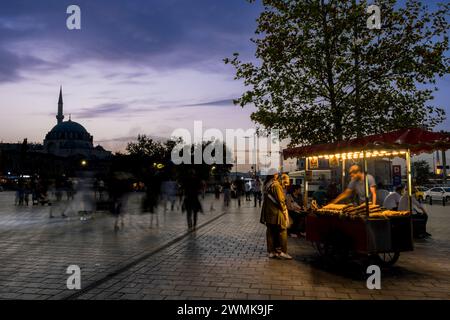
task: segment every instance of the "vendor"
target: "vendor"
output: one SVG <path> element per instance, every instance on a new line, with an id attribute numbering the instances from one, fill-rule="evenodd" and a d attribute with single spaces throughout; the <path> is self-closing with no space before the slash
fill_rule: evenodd
<path id="1" fill-rule="evenodd" d="M 345 199 L 351 198 L 351 197 L 356 195 L 358 197 L 358 201 L 361 205 L 365 200 L 365 183 L 364 174 L 360 166 L 355 164 L 350 167 L 349 173 L 351 177 L 351 180 L 346 190 L 342 193 L 336 198 L 329 203 L 333 204 L 338 203 Z M 376 204 L 376 183 L 374 177 L 369 174 L 367 175 L 369 187 L 369 200 L 372 204 Z"/>

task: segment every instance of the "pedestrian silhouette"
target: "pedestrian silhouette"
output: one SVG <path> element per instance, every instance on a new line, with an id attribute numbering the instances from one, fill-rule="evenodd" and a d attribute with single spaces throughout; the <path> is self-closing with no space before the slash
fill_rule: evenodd
<path id="1" fill-rule="evenodd" d="M 184 199 L 182 209 L 184 211 L 186 211 L 188 228 L 191 231 L 196 229 L 197 224 L 198 212 L 203 212 L 201 204 L 198 197 L 202 189 L 202 185 L 201 181 L 197 176 L 194 170 L 191 170 L 188 175 L 184 180 L 182 184 L 184 193 Z"/>

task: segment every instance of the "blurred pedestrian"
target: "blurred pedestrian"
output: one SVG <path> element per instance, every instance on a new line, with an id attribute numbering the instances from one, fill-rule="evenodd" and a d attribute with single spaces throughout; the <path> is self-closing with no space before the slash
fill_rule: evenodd
<path id="1" fill-rule="evenodd" d="M 191 231 L 195 230 L 197 225 L 198 212 L 203 212 L 201 204 L 198 197 L 202 189 L 202 185 L 201 181 L 197 176 L 194 170 L 191 170 L 188 177 L 184 179 L 183 184 L 184 196 L 183 207 L 186 212 L 188 229 Z"/>
<path id="2" fill-rule="evenodd" d="M 65 213 L 65 209 L 61 206 L 62 194 L 62 184 L 61 179 L 57 178 L 53 186 L 54 193 L 55 197 L 55 202 L 51 207 L 49 213 L 49 218 L 54 218 L 53 212 L 55 211 L 59 211 L 61 213 L 61 217 L 66 218 L 67 216 Z"/>
<path id="3" fill-rule="evenodd" d="M 201 189 L 202 199 L 205 199 L 206 192 L 207 190 L 207 186 L 208 186 L 205 180 L 201 180 Z"/>
<path id="4" fill-rule="evenodd" d="M 103 179 L 99 178 L 97 181 L 97 185 L 98 199 L 99 201 L 103 201 L 103 194 L 105 190 L 105 181 L 104 183 Z"/>
<path id="5" fill-rule="evenodd" d="M 164 212 L 166 212 L 168 203 L 170 203 L 170 211 L 174 211 L 177 193 L 177 183 L 173 179 L 169 179 L 162 182 L 161 190 L 164 207 Z"/>
<path id="6" fill-rule="evenodd" d="M 18 206 L 20 202 L 19 198 L 20 200 L 20 192 L 19 185 L 16 185 L 15 188 L 16 189 L 15 192 L 15 196 L 14 205 L 17 206 Z"/>
<path id="7" fill-rule="evenodd" d="M 57 202 L 60 202 L 62 200 L 63 192 L 63 181 L 61 177 L 58 177 L 55 182 L 54 188 L 54 192 L 55 196 Z"/>
<path id="8" fill-rule="evenodd" d="M 234 182 L 236 192 L 236 196 L 238 205 L 239 208 L 241 205 L 241 198 L 243 195 L 245 191 L 245 187 L 243 179 L 241 179 L 237 178 Z"/>
<path id="9" fill-rule="evenodd" d="M 215 199 L 219 200 L 217 199 L 220 199 L 221 188 L 219 184 L 215 184 L 214 190 L 215 198 Z"/>
<path id="10" fill-rule="evenodd" d="M 231 184 L 228 177 L 226 177 L 224 182 L 222 186 L 223 191 L 224 195 L 224 206 L 227 207 L 229 206 L 231 199 Z"/>
<path id="11" fill-rule="evenodd" d="M 254 207 L 257 207 L 257 202 L 259 205 L 259 207 L 261 207 L 262 197 L 262 188 L 263 186 L 259 176 L 257 176 L 253 187 L 254 203 Z"/>
<path id="12" fill-rule="evenodd" d="M 145 194 L 142 201 L 142 212 L 150 214 L 150 223 L 149 228 L 153 228 L 154 219 L 157 227 L 159 227 L 159 218 L 157 210 L 158 203 L 159 193 L 161 189 L 158 179 L 155 177 L 149 177 L 145 182 Z"/>
<path id="13" fill-rule="evenodd" d="M 124 215 L 123 211 L 125 204 L 126 198 L 126 194 L 130 191 L 129 182 L 127 176 L 123 173 L 117 172 L 119 173 L 115 173 L 112 179 L 109 183 L 109 194 L 112 201 L 112 205 L 111 212 L 115 216 L 114 227 L 114 231 L 118 231 L 121 227 L 124 228 Z M 120 222 L 120 227 L 119 226 Z"/>
<path id="14" fill-rule="evenodd" d="M 66 182 L 66 192 L 67 200 L 73 200 L 74 198 L 75 191 L 74 182 L 72 180 L 68 179 Z"/>
<path id="15" fill-rule="evenodd" d="M 178 203 L 178 207 L 181 208 L 182 206 L 184 194 L 183 196 L 183 188 L 181 183 L 179 182 L 177 182 L 177 191 Z"/>
<path id="16" fill-rule="evenodd" d="M 245 183 L 245 191 L 246 201 L 251 201 L 250 195 L 251 197 L 252 184 L 250 180 L 246 182 Z"/>
<path id="17" fill-rule="evenodd" d="M 30 184 L 29 182 L 25 185 L 24 194 L 24 201 L 27 207 L 29 204 L 29 196 L 31 192 L 30 188 Z"/>

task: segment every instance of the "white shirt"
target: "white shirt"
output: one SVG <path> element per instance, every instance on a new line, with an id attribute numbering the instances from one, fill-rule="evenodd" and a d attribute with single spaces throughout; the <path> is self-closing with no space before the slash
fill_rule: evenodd
<path id="1" fill-rule="evenodd" d="M 383 207 L 387 209 L 391 209 L 399 207 L 401 196 L 400 194 L 396 192 L 392 192 L 386 197 L 383 203 Z"/>
<path id="2" fill-rule="evenodd" d="M 389 194 L 390 193 L 386 190 L 382 189 L 377 189 L 376 193 L 377 203 L 378 205 L 383 206 L 384 201 Z"/>

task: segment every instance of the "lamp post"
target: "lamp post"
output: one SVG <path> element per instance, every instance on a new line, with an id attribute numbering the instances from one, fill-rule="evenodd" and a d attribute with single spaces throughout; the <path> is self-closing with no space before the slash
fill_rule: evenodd
<path id="1" fill-rule="evenodd" d="M 447 172 L 446 165 L 447 167 L 446 154 L 446 150 L 442 150 L 442 164 L 443 180 L 443 184 L 446 185 L 447 183 Z"/>
<path id="2" fill-rule="evenodd" d="M 255 172 L 254 174 L 256 178 L 257 172 L 257 153 L 256 149 L 257 147 L 256 143 L 257 143 L 256 139 L 256 135 L 255 134 L 251 136 L 244 136 L 245 139 L 248 139 L 253 138 L 252 153 L 252 158 L 253 168 Z"/>

